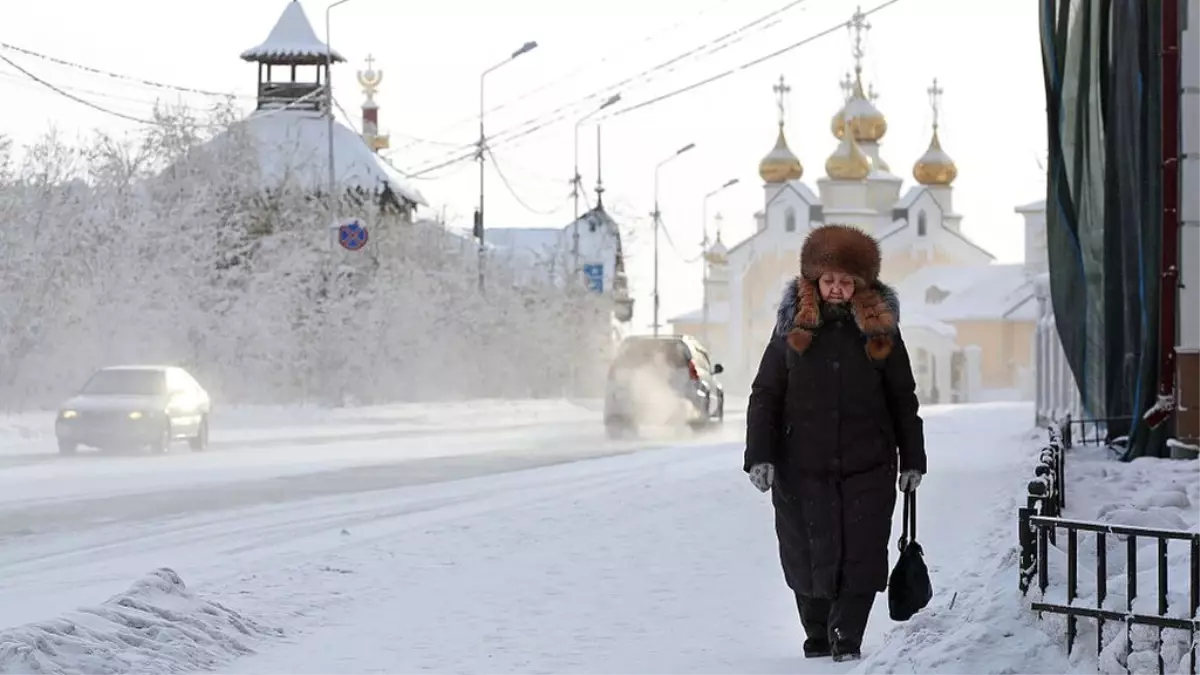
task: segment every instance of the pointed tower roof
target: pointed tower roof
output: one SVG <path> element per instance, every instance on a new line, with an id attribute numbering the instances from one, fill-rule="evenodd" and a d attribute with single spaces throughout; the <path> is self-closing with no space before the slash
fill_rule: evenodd
<path id="1" fill-rule="evenodd" d="M 296 0 L 290 0 L 264 42 L 241 53 L 241 59 L 248 61 L 269 64 L 300 65 L 315 65 L 324 64 L 330 56 L 327 45 L 318 39 L 300 3 Z M 344 58 L 335 49 L 331 54 L 333 62 L 345 62 Z"/>

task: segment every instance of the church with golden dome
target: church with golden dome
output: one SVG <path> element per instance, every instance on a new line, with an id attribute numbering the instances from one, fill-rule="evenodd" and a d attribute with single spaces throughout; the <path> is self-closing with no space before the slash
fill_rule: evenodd
<path id="1" fill-rule="evenodd" d="M 849 24 L 854 31 L 854 70 L 841 81 L 844 105 L 831 117 L 830 130 L 839 143 L 824 162 L 824 174 L 807 184 L 804 162 L 792 148 L 785 130 L 785 100 L 790 89 L 782 75 L 773 88 L 779 115 L 775 143 L 757 166 L 763 189 L 763 208 L 755 214 L 755 233 L 728 248 L 719 240 L 707 254 L 703 307 L 670 320 L 676 333 L 694 334 L 707 343 L 714 359 L 726 367 L 726 379 L 733 387 L 748 386 L 774 325 L 777 305 L 784 285 L 797 273 L 797 259 L 806 234 L 813 228 L 833 223 L 857 226 L 877 237 L 883 256 L 881 279 L 895 287 L 901 298 L 902 329 L 912 357 L 921 399 L 933 403 L 1033 398 L 1033 342 L 1038 312 L 1033 278 L 1045 268 L 1045 216 L 1042 202 L 1016 208 L 1025 218 L 1026 262 L 1000 265 L 993 255 L 965 234 L 952 197 L 959 169 L 939 137 L 941 87 L 935 78 L 926 92 L 934 114 L 927 149 L 913 161 L 909 186 L 883 158 L 881 148 L 890 126 L 875 102 L 874 87 L 864 85 L 862 33 L 868 27 L 858 11 Z"/>

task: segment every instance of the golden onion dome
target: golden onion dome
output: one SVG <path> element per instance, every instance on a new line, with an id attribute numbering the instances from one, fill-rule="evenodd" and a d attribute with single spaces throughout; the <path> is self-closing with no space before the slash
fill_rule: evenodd
<path id="1" fill-rule="evenodd" d="M 799 180 L 803 174 L 803 166 L 794 153 L 790 150 L 785 136 L 782 122 L 781 121 L 775 146 L 761 161 L 759 167 L 759 175 L 766 184 L 779 184 L 794 180 Z"/>
<path id="2" fill-rule="evenodd" d="M 849 119 L 855 140 L 859 142 L 879 142 L 886 133 L 888 127 L 886 118 L 870 100 L 863 90 L 860 72 L 855 79 L 851 95 L 831 120 L 831 129 L 834 136 L 840 140 L 843 136 L 847 118 Z"/>
<path id="3" fill-rule="evenodd" d="M 715 265 L 723 265 L 728 263 L 728 249 L 722 241 L 719 230 L 716 235 L 716 239 L 713 245 L 706 251 L 704 256 L 708 263 Z"/>
<path id="4" fill-rule="evenodd" d="M 957 176 L 957 168 L 955 163 L 949 155 L 942 149 L 938 132 L 935 126 L 929 147 L 913 166 L 913 178 L 922 185 L 931 186 L 949 186 Z"/>
<path id="5" fill-rule="evenodd" d="M 837 180 L 859 181 L 865 179 L 871 172 L 871 160 L 862 150 L 851 136 L 844 136 L 835 150 L 826 161 L 825 166 L 827 175 L 831 178 Z"/>

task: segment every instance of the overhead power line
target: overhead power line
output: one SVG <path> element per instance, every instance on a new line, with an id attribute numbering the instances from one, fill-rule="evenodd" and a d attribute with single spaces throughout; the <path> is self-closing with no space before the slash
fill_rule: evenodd
<path id="1" fill-rule="evenodd" d="M 490 147 L 485 146 L 485 150 L 504 186 L 517 203 L 530 212 L 541 215 L 551 215 L 561 210 L 566 205 L 569 200 L 565 198 L 560 205 L 552 209 L 538 209 L 531 206 L 519 196 L 503 172 Z"/>
<path id="2" fill-rule="evenodd" d="M 254 98 L 249 95 L 215 91 L 160 82 L 126 75 L 93 67 L 59 58 L 0 41 L 0 49 L 6 49 L 53 63 L 110 78 L 134 83 L 149 87 L 223 98 Z"/>
<path id="3" fill-rule="evenodd" d="M 569 118 L 571 110 L 590 103 L 596 103 L 632 85 L 647 83 L 690 57 L 696 57 L 713 54 L 745 39 L 753 32 L 759 32 L 779 23 L 770 21 L 783 13 L 802 4 L 808 0 L 791 0 L 785 4 L 737 28 L 644 70 L 585 96 L 560 106 L 551 111 L 537 115 L 492 136 L 493 140 L 501 139 L 510 140 L 528 135 L 524 132 L 514 133 L 519 129 L 533 125 L 531 130 L 538 130 Z M 455 157 L 429 167 L 423 167 L 414 172 L 418 174 L 437 169 L 457 161 L 462 153 L 473 157 L 473 151 L 468 151 L 476 143 L 464 142 L 458 150 L 441 156 L 445 158 L 455 155 Z M 504 138 L 511 133 L 516 135 Z"/>
<path id="4" fill-rule="evenodd" d="M 99 105 L 70 93 L 39 77 L 30 72 L 3 54 L 0 54 L 0 59 L 33 81 L 67 98 L 98 111 L 120 118 L 142 124 L 153 125 L 158 123 L 153 121 L 116 111 Z"/>
<path id="5" fill-rule="evenodd" d="M 789 45 L 757 58 L 734 68 L 617 111 L 601 118 L 603 120 L 630 113 L 719 81 L 818 40 L 848 25 L 850 21 L 846 20 Z M 517 131 L 522 125 L 511 127 L 493 137 L 495 146 L 504 145 L 533 134 L 561 120 L 562 116 L 541 122 L 521 131 Z M 476 156 L 474 151 L 465 149 L 471 146 L 465 146 L 463 151 L 430 166 L 422 167 L 414 171 L 414 175 L 421 175 Z M 863 16 L 869 16 L 899 2 L 899 0 L 888 0 L 863 13 Z M 602 91 L 587 97 L 591 100 L 598 97 Z"/>
<path id="6" fill-rule="evenodd" d="M 727 4 L 731 0 L 719 0 L 715 3 L 691 16 L 681 20 L 661 30 L 650 33 L 640 38 L 619 45 L 597 60 L 585 63 L 568 72 L 485 110 L 485 114 L 494 113 L 510 106 L 514 103 L 525 100 L 534 95 L 553 88 L 565 82 L 573 80 L 575 76 L 593 66 L 600 66 L 610 61 L 613 57 L 626 55 L 633 49 L 639 48 L 671 33 L 722 5 Z M 438 134 L 444 133 L 478 119 L 478 115 L 470 115 L 460 119 L 441 129 Z M 404 145 L 400 150 L 404 150 L 416 144 L 416 142 Z"/>
<path id="7" fill-rule="evenodd" d="M 731 69 L 710 77 L 625 108 L 615 111 L 601 119 L 611 119 L 658 103 L 718 81 L 760 64 L 824 37 L 848 25 L 850 21 L 844 21 L 837 24 L 797 42 Z M 869 16 L 899 2 L 901 0 L 888 0 L 863 13 L 864 17 Z"/>
<path id="8" fill-rule="evenodd" d="M 660 214 L 659 219 L 659 227 L 667 241 L 670 248 L 680 260 L 687 264 L 691 264 L 700 260 L 704 254 L 703 249 L 695 257 L 685 257 L 676 245 Z"/>

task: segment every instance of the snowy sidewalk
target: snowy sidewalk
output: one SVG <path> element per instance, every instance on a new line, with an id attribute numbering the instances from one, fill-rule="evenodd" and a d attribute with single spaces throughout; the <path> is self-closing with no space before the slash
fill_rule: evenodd
<path id="1" fill-rule="evenodd" d="M 339 565 L 371 580 L 361 597 L 305 626 L 289 642 L 231 665 L 229 673 L 538 672 L 573 673 L 747 673 L 845 672 L 871 663 L 836 665 L 827 660 L 804 661 L 795 606 L 780 573 L 769 500 L 751 489 L 740 470 L 740 445 L 704 450 L 662 453 L 655 462 L 612 482 L 570 490 L 560 499 L 482 513 L 345 554 Z M 1028 426 L 1028 406 L 984 406 L 927 410 L 931 475 L 923 486 L 922 535 L 938 592 L 933 606 L 945 606 L 957 575 L 984 565 L 971 541 L 1000 527 L 1008 534 L 1009 512 L 994 508 L 1029 469 L 1010 432 Z M 865 649 L 875 651 L 890 623 L 882 595 L 874 612 Z M 629 460 L 596 461 L 596 466 Z"/>

